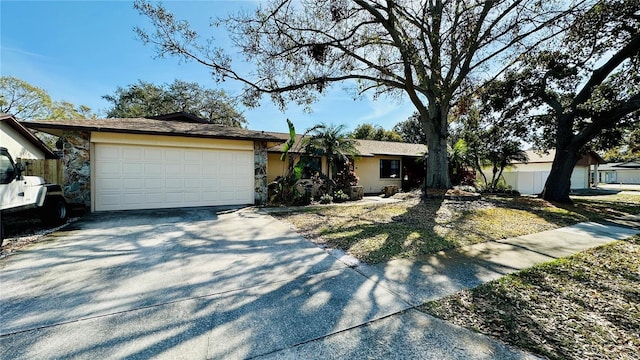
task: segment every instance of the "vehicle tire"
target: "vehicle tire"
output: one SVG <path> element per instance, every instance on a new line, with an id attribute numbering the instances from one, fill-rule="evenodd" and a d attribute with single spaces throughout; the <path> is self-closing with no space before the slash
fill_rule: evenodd
<path id="1" fill-rule="evenodd" d="M 2 246 L 4 239 L 4 231 L 5 229 L 4 222 L 0 221 L 0 246 Z"/>
<path id="2" fill-rule="evenodd" d="M 47 225 L 58 225 L 64 223 L 67 218 L 67 209 L 65 200 L 60 196 L 56 196 L 45 199 L 43 207 L 41 210 L 41 218 L 43 222 Z"/>

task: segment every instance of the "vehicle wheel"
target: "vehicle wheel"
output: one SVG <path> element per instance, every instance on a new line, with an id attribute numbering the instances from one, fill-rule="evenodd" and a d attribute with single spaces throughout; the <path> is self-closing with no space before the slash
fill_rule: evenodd
<path id="1" fill-rule="evenodd" d="M 0 246 L 2 246 L 4 239 L 4 231 L 5 229 L 4 222 L 1 222 L 0 220 Z"/>
<path id="2" fill-rule="evenodd" d="M 65 199 L 61 197 L 57 196 L 55 197 L 47 198 L 42 209 L 41 218 L 44 223 L 48 225 L 57 225 L 61 224 L 66 220 L 67 216 L 67 211 Z"/>

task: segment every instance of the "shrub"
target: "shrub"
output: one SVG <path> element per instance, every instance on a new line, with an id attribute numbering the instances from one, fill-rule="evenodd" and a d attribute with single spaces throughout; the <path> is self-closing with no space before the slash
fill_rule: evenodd
<path id="1" fill-rule="evenodd" d="M 328 194 L 325 194 L 320 197 L 320 203 L 323 204 L 328 204 L 332 202 L 333 201 L 333 197 L 332 196 Z"/>
<path id="2" fill-rule="evenodd" d="M 342 190 L 339 190 L 334 193 L 333 200 L 335 202 L 342 202 L 347 201 L 351 198 L 350 197 L 349 195 L 344 193 Z"/>

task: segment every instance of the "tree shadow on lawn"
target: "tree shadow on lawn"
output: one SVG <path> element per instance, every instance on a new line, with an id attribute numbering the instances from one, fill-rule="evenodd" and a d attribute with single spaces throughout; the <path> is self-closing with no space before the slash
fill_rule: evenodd
<path id="1" fill-rule="evenodd" d="M 345 216 L 343 220 L 333 224 L 323 224 L 327 227 L 318 233 L 329 246 L 343 249 L 359 259 L 368 263 L 380 263 L 394 258 L 405 257 L 413 257 L 455 247 L 456 245 L 437 233 L 434 229 L 437 225 L 435 221 L 436 213 L 441 206 L 442 200 L 423 200 L 400 215 L 388 217 L 381 215 L 376 219 L 376 212 L 382 212 L 396 206 L 393 204 L 374 207 L 371 211 L 355 218 L 351 216 Z"/>
<path id="2" fill-rule="evenodd" d="M 320 230 L 314 229 L 329 246 L 339 248 L 367 263 L 378 263 L 398 258 L 415 258 L 463 246 L 539 232 L 590 220 L 584 213 L 560 207 L 538 199 L 530 198 L 490 198 L 484 198 L 478 203 L 452 201 L 440 199 L 422 199 L 413 206 L 394 216 L 386 216 L 385 211 L 398 212 L 397 204 L 384 205 L 373 208 L 370 212 L 355 216 L 337 214 L 339 221 L 332 223 L 328 220 L 320 225 L 325 227 Z"/>

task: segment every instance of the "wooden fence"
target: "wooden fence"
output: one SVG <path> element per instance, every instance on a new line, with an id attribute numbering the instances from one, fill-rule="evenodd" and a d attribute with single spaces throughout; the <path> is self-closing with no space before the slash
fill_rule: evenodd
<path id="1" fill-rule="evenodd" d="M 26 165 L 26 170 L 24 175 L 37 176 L 44 178 L 49 183 L 63 184 L 63 165 L 61 160 L 57 159 L 23 159 L 19 161 Z"/>

